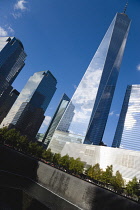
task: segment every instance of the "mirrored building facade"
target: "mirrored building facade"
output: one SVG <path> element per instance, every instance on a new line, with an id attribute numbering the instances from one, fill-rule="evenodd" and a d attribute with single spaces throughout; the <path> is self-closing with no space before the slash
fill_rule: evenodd
<path id="1" fill-rule="evenodd" d="M 70 100 L 68 96 L 65 94 L 64 94 L 61 99 L 59 104 L 49 125 L 47 131 L 46 131 L 42 142 L 46 145 L 48 145 L 51 140 L 52 137 L 56 128 L 58 125 L 59 121 L 60 121 L 63 114 L 66 108 L 67 107 Z"/>
<path id="2" fill-rule="evenodd" d="M 21 92 L 19 96 L 6 117 L 2 122 L 0 126 L 0 127 L 4 127 L 6 126 L 10 128 L 14 127 L 21 131 L 21 133 L 30 137 L 31 138 L 35 138 L 36 135 L 44 119 L 44 115 L 45 111 L 49 104 L 56 90 L 56 86 L 57 82 L 55 78 L 51 73 L 50 71 L 43 71 L 39 72 L 33 74 L 30 78 L 25 86 Z"/>
<path id="3" fill-rule="evenodd" d="M 20 93 L 15 89 L 14 90 L 12 86 L 9 86 L 6 90 L 5 99 L 0 107 L 0 124 L 4 118 L 5 118 L 12 106 L 16 100 Z"/>
<path id="4" fill-rule="evenodd" d="M 126 14 L 122 13 L 117 13 L 113 20 L 102 41 L 86 71 L 70 102 L 53 136 L 50 147 L 55 153 L 55 148 L 60 146 L 62 149 L 66 141 L 72 142 L 90 144 L 94 144 L 98 145 L 101 143 L 112 100 L 116 84 L 123 55 L 131 21 Z M 69 125 L 66 131 L 65 127 L 60 126 L 62 121 L 69 120 L 69 116 L 72 116 Z M 73 106 L 73 115 L 71 112 Z"/>
<path id="5" fill-rule="evenodd" d="M 125 149 L 136 150 L 140 151 L 140 107 L 140 85 L 129 85 L 127 88 L 123 104 L 120 116 L 117 127 L 116 131 L 112 145 L 112 147 L 119 147 Z"/>
<path id="6" fill-rule="evenodd" d="M 0 37 L 0 103 L 3 99 L 1 98 L 4 97 L 5 92 L 4 92 L 13 82 L 16 78 L 19 73 L 25 64 L 24 62 L 26 57 L 26 53 L 24 52 L 24 48 L 22 43 L 21 42 L 21 41 L 14 37 Z"/>

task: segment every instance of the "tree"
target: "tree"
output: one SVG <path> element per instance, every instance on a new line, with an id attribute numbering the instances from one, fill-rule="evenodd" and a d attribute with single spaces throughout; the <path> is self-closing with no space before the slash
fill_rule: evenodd
<path id="1" fill-rule="evenodd" d="M 113 172 L 113 166 L 111 165 L 109 166 L 107 166 L 106 171 L 103 171 L 101 175 L 101 181 L 107 184 L 110 184 L 112 182 Z"/>
<path id="2" fill-rule="evenodd" d="M 38 147 L 38 143 L 36 142 L 29 142 L 29 145 L 28 150 L 29 154 L 33 155 L 34 156 L 38 155 L 37 154 Z"/>
<path id="3" fill-rule="evenodd" d="M 92 178 L 93 176 L 93 167 L 91 165 L 86 171 L 85 173 L 87 176 Z"/>
<path id="4" fill-rule="evenodd" d="M 17 147 L 20 151 L 27 152 L 28 151 L 29 143 L 28 138 L 25 136 L 20 136 L 20 137 L 17 143 Z"/>
<path id="5" fill-rule="evenodd" d="M 69 170 L 74 173 L 76 174 L 80 174 L 83 173 L 84 163 L 80 161 L 80 158 L 78 158 L 75 160 L 74 158 L 70 158 L 69 163 Z"/>
<path id="6" fill-rule="evenodd" d="M 93 166 L 90 166 L 88 170 L 87 171 L 87 175 L 92 178 L 99 181 L 101 179 L 102 169 L 101 171 L 100 166 L 98 163 Z"/>
<path id="7" fill-rule="evenodd" d="M 120 172 L 118 171 L 116 171 L 116 175 L 112 177 L 112 179 L 111 183 L 113 186 L 114 190 L 118 192 L 119 193 L 121 193 L 123 189 L 124 185 L 124 181 Z"/>
<path id="8" fill-rule="evenodd" d="M 70 157 L 66 154 L 65 156 L 61 157 L 60 161 L 59 162 L 60 165 L 66 169 L 69 169 Z"/>
<path id="9" fill-rule="evenodd" d="M 17 146 L 18 141 L 20 138 L 20 132 L 18 131 L 15 130 L 17 129 L 11 129 L 7 131 L 4 135 L 5 143 L 13 147 L 13 148 Z"/>
<path id="10" fill-rule="evenodd" d="M 131 182 L 130 180 L 126 186 L 126 193 L 131 196 L 138 196 L 138 191 L 139 193 L 138 187 L 139 189 L 138 184 L 138 182 L 136 177 L 134 177 Z"/>
<path id="11" fill-rule="evenodd" d="M 3 143 L 5 142 L 5 137 L 3 136 L 7 133 L 8 129 L 7 127 L 3 127 L 5 128 L 0 128 L 0 143 L 4 144 Z"/>
<path id="12" fill-rule="evenodd" d="M 74 158 L 72 157 L 70 157 L 69 162 L 69 168 L 68 169 L 72 172 L 74 172 Z"/>
<path id="13" fill-rule="evenodd" d="M 96 180 L 100 180 L 101 172 L 100 165 L 98 163 L 94 165 L 92 171 L 93 169 L 93 173 L 92 178 Z"/>
<path id="14" fill-rule="evenodd" d="M 53 161 L 52 161 L 55 165 L 59 165 L 60 164 L 61 156 L 59 153 L 55 153 L 53 157 Z"/>
<path id="15" fill-rule="evenodd" d="M 81 158 L 77 158 L 75 161 L 75 171 L 78 175 L 79 174 L 83 173 L 84 165 L 84 163 L 79 159 Z"/>
<path id="16" fill-rule="evenodd" d="M 53 156 L 53 152 L 52 154 L 50 147 L 49 149 L 45 151 L 45 149 L 42 154 L 42 158 L 46 160 L 47 161 L 48 161 L 52 162 Z"/>
<path id="17" fill-rule="evenodd" d="M 41 158 L 42 158 L 42 155 L 44 151 L 44 148 L 43 147 L 38 145 L 36 149 L 36 157 Z"/>

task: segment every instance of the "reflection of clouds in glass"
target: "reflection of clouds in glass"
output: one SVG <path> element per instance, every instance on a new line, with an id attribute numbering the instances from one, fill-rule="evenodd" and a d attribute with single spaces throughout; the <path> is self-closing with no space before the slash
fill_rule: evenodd
<path id="1" fill-rule="evenodd" d="M 94 105 L 96 97 L 100 82 L 105 63 L 109 45 L 114 27 L 115 19 L 116 21 L 116 15 L 110 26 L 102 41 L 86 71 L 82 79 L 73 96 L 71 100 L 75 108 L 74 112 L 74 116 L 70 126 L 69 128 L 69 132 L 77 134 L 84 135 L 86 134 L 87 129 L 91 115 Z M 68 107 L 62 119 L 63 120 L 69 111 Z M 111 95 L 107 94 L 103 97 L 108 97 Z"/>
<path id="2" fill-rule="evenodd" d="M 7 120 L 9 124 L 10 121 L 18 111 L 23 104 L 26 106 L 26 105 L 30 100 L 36 90 L 38 85 L 39 85 L 40 82 L 43 77 L 43 72 L 36 72 L 38 73 L 34 73 L 34 75 L 30 77 L 24 88 L 22 90 L 20 94 L 15 102 L 12 107 L 10 111 L 5 119 L 5 121 Z"/>
<path id="3" fill-rule="evenodd" d="M 51 117 L 49 116 L 45 116 L 45 118 L 42 124 L 40 129 L 48 126 L 51 120 Z"/>
<path id="4" fill-rule="evenodd" d="M 132 90 L 130 98 L 127 112 L 125 120 L 125 122 L 124 126 L 125 130 L 132 130 L 134 127 L 140 120 L 139 117 L 140 119 L 140 89 L 139 91 L 140 86 L 138 89 L 136 86 L 136 89 L 134 84 L 132 87 Z"/>
<path id="5" fill-rule="evenodd" d="M 40 82 L 43 77 L 41 72 L 37 72 L 39 73 L 36 73 L 32 76 L 30 78 L 25 86 L 21 92 L 21 94 L 19 96 L 20 101 L 26 101 L 26 102 L 30 100 L 36 89 Z"/>
<path id="6" fill-rule="evenodd" d="M 109 117 L 110 116 L 114 115 L 114 111 L 113 111 L 109 113 Z"/>
<path id="7" fill-rule="evenodd" d="M 81 110 L 77 111 L 76 109 L 75 114 L 73 120 L 74 122 L 78 122 L 85 123 L 85 121 L 88 121 L 88 117 L 90 113 L 87 112 L 87 110 L 83 110 L 79 111 Z"/>
<path id="8" fill-rule="evenodd" d="M 7 37 L 0 37 L 0 51 L 4 48 L 7 43 L 6 40 L 9 38 Z M 0 36 L 3 36 L 1 34 L 0 32 Z"/>
<path id="9" fill-rule="evenodd" d="M 75 93 L 72 99 L 73 103 L 81 104 L 86 103 L 96 97 L 96 94 L 98 86 L 100 81 L 102 70 L 99 69 L 94 71 L 94 70 L 93 68 L 93 73 L 91 70 L 86 73 L 82 81 L 75 92 Z"/>

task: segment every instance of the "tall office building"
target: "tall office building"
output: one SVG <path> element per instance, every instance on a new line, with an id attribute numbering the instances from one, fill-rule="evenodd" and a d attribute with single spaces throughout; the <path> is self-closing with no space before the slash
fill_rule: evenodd
<path id="1" fill-rule="evenodd" d="M 5 99 L 0 107 L 0 124 L 2 121 L 6 116 L 14 103 L 19 95 L 19 92 L 11 86 L 9 86 L 6 90 L 6 94 L 4 95 L 6 95 Z"/>
<path id="2" fill-rule="evenodd" d="M 61 133 L 58 125 L 57 129 L 54 134 L 50 145 L 48 146 L 55 152 L 59 152 L 54 145 L 58 145 L 62 149 L 66 141 L 75 142 L 82 142 L 82 143 L 99 145 L 101 143 L 112 100 L 116 84 L 123 55 L 130 26 L 130 20 L 126 14 L 122 13 L 117 13 L 112 22 L 100 45 L 95 54 L 80 83 L 75 92 L 61 120 L 67 118 L 64 116 L 69 115 L 70 106 L 74 106 L 74 115 L 67 132 L 61 128 Z"/>
<path id="3" fill-rule="evenodd" d="M 140 85 L 129 85 L 127 88 L 123 104 L 117 127 L 112 145 L 112 147 L 119 147 L 125 149 L 133 150 L 137 150 L 140 151 Z"/>
<path id="4" fill-rule="evenodd" d="M 24 62 L 26 57 L 26 52 L 25 54 L 23 45 L 20 40 L 19 40 L 14 37 L 0 37 L 0 103 L 2 102 L 4 97 L 5 97 L 5 91 L 13 82 L 25 64 Z"/>
<path id="5" fill-rule="evenodd" d="M 19 96 L 14 104 L 6 117 L 2 122 L 0 126 L 1 127 L 9 126 L 7 127 L 12 128 L 14 127 L 18 129 L 22 134 L 26 135 L 31 138 L 35 138 L 36 135 L 44 119 L 44 115 L 45 111 L 49 104 L 56 90 L 56 86 L 57 82 L 55 78 L 51 73 L 50 71 L 43 71 L 39 72 L 33 74 L 30 78 L 21 92 Z"/>
<path id="6" fill-rule="evenodd" d="M 56 128 L 58 125 L 59 121 L 60 121 L 63 114 L 70 100 L 68 96 L 65 93 L 62 97 L 58 106 L 50 123 L 46 132 L 45 133 L 44 137 L 42 142 L 47 145 L 48 145 L 51 140 L 52 137 Z"/>

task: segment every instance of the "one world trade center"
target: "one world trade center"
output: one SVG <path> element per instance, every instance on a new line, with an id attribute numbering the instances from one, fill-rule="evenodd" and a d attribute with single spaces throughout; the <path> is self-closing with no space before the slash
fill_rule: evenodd
<path id="1" fill-rule="evenodd" d="M 116 84 L 122 59 L 130 26 L 131 21 L 128 16 L 124 13 L 117 13 L 114 18 L 97 50 L 88 67 L 72 98 L 55 131 L 49 146 L 54 153 L 62 152 L 61 151 L 66 141 L 67 142 L 71 142 L 89 144 L 99 145 L 102 143 L 102 139 L 106 124 L 109 113 L 110 108 L 113 97 Z"/>

